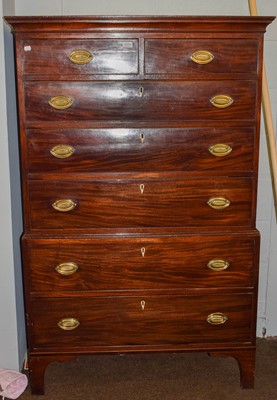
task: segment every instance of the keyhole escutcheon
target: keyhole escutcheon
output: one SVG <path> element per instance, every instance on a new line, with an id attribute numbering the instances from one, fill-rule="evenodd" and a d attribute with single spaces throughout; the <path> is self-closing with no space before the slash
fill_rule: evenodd
<path id="1" fill-rule="evenodd" d="M 145 304 L 146 304 L 144 300 L 141 301 L 141 307 L 143 311 L 145 308 Z"/>
<path id="2" fill-rule="evenodd" d="M 142 195 L 144 193 L 145 185 L 144 184 L 140 184 L 140 191 Z"/>
<path id="3" fill-rule="evenodd" d="M 144 87 L 139 87 L 138 94 L 139 92 L 139 97 L 143 97 L 144 93 Z"/>

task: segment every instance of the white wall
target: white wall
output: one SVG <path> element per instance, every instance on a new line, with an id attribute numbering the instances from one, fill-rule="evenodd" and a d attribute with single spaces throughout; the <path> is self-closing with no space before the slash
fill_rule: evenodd
<path id="1" fill-rule="evenodd" d="M 101 15 L 128 15 L 141 14 L 145 15 L 150 14 L 198 14 L 209 15 L 213 14 L 218 15 L 231 14 L 235 15 L 248 14 L 248 5 L 247 0 L 232 0 L 228 1 L 218 0 L 188 0 L 184 1 L 180 0 L 105 0 L 98 1 L 94 0 L 35 0 L 16 0 L 16 14 L 21 15 L 34 15 L 55 14 L 74 15 L 82 14 L 86 15 L 90 14 Z"/>
<path id="2" fill-rule="evenodd" d="M 21 223 L 15 223 L 20 217 L 12 218 L 18 211 L 18 202 L 14 199 L 18 198 L 17 172 L 12 172 L 11 182 L 8 154 L 16 155 L 17 150 L 14 137 L 9 147 L 7 137 L 8 121 L 7 123 L 5 100 L 0 107 L 1 134 L 0 153 L 1 166 L 0 183 L 4 194 L 0 211 L 1 233 L 0 247 L 1 253 L 1 258 L 5 260 L 5 268 L 0 268 L 0 321 L 7 320 L 5 324 L 0 326 L 0 367 L 3 366 L 3 360 L 7 360 L 6 365 L 19 365 L 14 359 L 17 350 L 21 355 L 17 358 L 21 358 L 24 341 L 22 333 L 22 298 L 20 286 L 18 279 L 18 243 L 17 238 Z M 15 7 L 15 15 L 66 15 L 83 14 L 108 15 L 163 14 L 228 15 L 249 15 L 248 0 L 234 0 L 230 1 L 214 0 L 190 0 L 185 1 L 177 0 L 100 0 L 0 0 L 4 2 L 6 15 L 12 13 L 14 3 Z M 277 303 L 277 291 L 275 287 L 277 283 L 277 231 L 271 186 L 271 180 L 264 129 L 262 127 L 258 208 L 258 219 L 257 224 L 262 236 L 261 257 L 261 268 L 259 292 L 259 302 L 257 336 L 261 336 L 263 327 L 267 329 L 267 336 L 277 336 L 277 314 L 275 310 Z M 277 65 L 277 20 L 270 27 L 265 37 L 266 41 L 265 50 L 265 62 L 268 67 L 268 77 L 274 121 L 276 128 L 277 100 L 277 81 L 276 77 Z M 259 15 L 273 15 L 277 13 L 276 0 L 257 0 Z M 5 93 L 5 87 L 3 57 L 0 53 L 0 94 Z M 10 131 L 14 136 L 14 126 L 10 117 L 9 126 Z M 8 95 L 9 109 L 12 109 L 12 99 Z M 12 354 L 10 348 L 4 343 L 14 344 Z M 0 44 L 3 43 L 3 32 L 0 32 Z M 13 205 L 13 214 L 10 206 Z"/>
<path id="3" fill-rule="evenodd" d="M 21 266 L 19 240 L 22 230 L 19 171 L 17 136 L 17 126 L 15 100 L 15 88 L 13 68 L 12 45 L 12 39 L 7 26 L 2 27 L 0 34 L 0 91 L 1 95 L 0 112 L 0 149 L 1 171 L 0 177 L 1 197 L 0 222 L 0 253 L 1 257 L 0 280 L 0 367 L 20 370 L 26 349 L 25 338 L 25 328 L 22 294 Z M 14 10 L 14 1 L 4 2 L 0 1 L 0 18 L 2 19 L 3 10 L 12 14 Z M 6 61 L 8 65 L 8 72 L 5 76 L 4 42 L 7 49 L 11 50 Z"/>
<path id="4" fill-rule="evenodd" d="M 276 213 L 273 200 L 272 192 L 271 177 L 269 165 L 265 131 L 263 121 L 261 127 L 261 145 L 259 182 L 258 205 L 258 218 L 257 225 L 261 232 L 262 239 L 260 271 L 259 304 L 258 334 L 260 332 L 260 327 L 265 326 L 267 336 L 277 336 L 277 315 L 276 311 L 277 303 L 277 276 L 276 272 L 277 258 L 277 236 Z M 274 121 L 275 135 L 277 126 L 277 81 L 276 77 L 277 65 L 277 21 L 275 20 L 269 27 L 265 37 L 265 61 L 271 102 L 272 114 Z M 276 15 L 277 11 L 276 0 L 257 0 L 258 11 L 260 15 Z"/>

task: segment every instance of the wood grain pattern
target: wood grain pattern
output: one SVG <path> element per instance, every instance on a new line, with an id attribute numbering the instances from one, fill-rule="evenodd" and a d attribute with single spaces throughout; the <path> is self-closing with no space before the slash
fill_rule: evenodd
<path id="1" fill-rule="evenodd" d="M 153 129 L 90 129 L 84 130 L 80 129 L 68 130 L 61 129 L 33 130 L 28 131 L 28 161 L 29 174 L 50 173 L 59 174 L 62 179 L 66 173 L 116 172 L 124 172 L 137 171 L 141 172 L 156 171 L 201 171 L 202 173 L 227 174 L 238 172 L 242 175 L 248 173 L 252 174 L 254 166 L 253 158 L 254 142 L 254 135 L 253 128 L 249 127 L 242 128 L 238 127 L 234 128 L 224 127 L 220 128 L 179 128 L 171 129 L 167 128 Z M 53 147 L 61 144 L 71 145 L 75 150 L 72 157 L 65 159 L 57 159 L 49 152 Z M 225 143 L 232 147 L 232 152 L 224 157 L 215 157 L 209 152 L 209 148 L 218 143 Z"/>
<path id="2" fill-rule="evenodd" d="M 69 40 L 48 40 L 27 40 L 22 43 L 23 49 L 30 46 L 31 50 L 22 52 L 24 56 L 22 61 L 24 74 L 78 74 L 82 75 L 95 74 L 138 74 L 138 40 L 126 40 L 110 39 L 88 40 L 84 41 L 75 39 Z M 82 65 L 78 65 L 71 62 L 68 57 L 74 50 L 84 50 L 88 51 L 92 54 L 93 58 L 88 64 Z"/>
<path id="3" fill-rule="evenodd" d="M 102 82 L 50 82 L 46 83 L 38 82 L 25 82 L 26 119 L 27 123 L 37 121 L 54 121 L 113 120 L 152 121 L 158 120 L 162 121 L 175 120 L 203 120 L 208 119 L 224 121 L 229 119 L 254 121 L 256 110 L 256 81 L 243 81 L 239 82 L 229 81 L 200 81 L 188 82 L 184 81 L 152 82 L 145 81 L 117 82 L 112 83 Z M 48 105 L 50 98 L 59 95 L 67 96 L 74 101 L 72 106 L 65 110 L 57 110 Z M 233 98 L 234 102 L 229 108 L 219 109 L 212 106 L 210 99 L 219 94 L 227 94 Z M 140 95 L 140 88 L 144 89 L 143 96 Z"/>
<path id="4" fill-rule="evenodd" d="M 258 41 L 254 40 L 243 40 L 221 39 L 215 40 L 201 38 L 192 40 L 172 39 L 147 39 L 145 42 L 145 74 L 165 74 L 169 75 L 178 74 L 185 74 L 189 75 L 197 72 L 198 76 L 201 77 L 206 74 L 214 74 L 214 76 L 231 73 L 256 74 L 257 70 Z M 190 58 L 193 53 L 199 50 L 207 50 L 213 54 L 214 59 L 211 63 L 204 65 L 196 65 Z M 247 51 L 244 50 L 247 46 Z"/>
<path id="5" fill-rule="evenodd" d="M 248 227 L 252 226 L 252 180 L 247 178 L 216 179 L 178 180 L 132 180 L 126 181 L 122 180 L 84 181 L 75 182 L 69 181 L 29 181 L 29 190 L 30 224 L 33 229 L 63 229 L 99 227 L 107 227 L 111 228 L 120 227 L 124 228 L 139 227 L 146 227 L 215 226 L 214 230 L 226 225 L 231 226 L 241 226 Z M 223 196 L 231 201 L 231 205 L 223 210 L 213 210 L 206 204 L 212 196 Z M 66 212 L 55 211 L 51 204 L 59 199 L 72 199 L 77 205 L 72 211 Z M 141 194 L 141 185 L 144 185 L 144 190 Z"/>
<path id="6" fill-rule="evenodd" d="M 258 238 L 251 238 L 240 236 L 205 235 L 204 239 L 202 235 L 190 235 L 186 237 L 168 238 L 141 238 L 85 239 L 79 240 L 69 239 L 65 241 L 61 239 L 49 239 L 31 240 L 27 241 L 28 259 L 28 274 L 30 281 L 30 290 L 34 296 L 44 292 L 49 292 L 53 295 L 69 291 L 91 291 L 95 292 L 116 291 L 153 290 L 163 289 L 224 288 L 253 287 L 255 283 L 254 271 L 255 263 L 255 250 Z M 78 271 L 74 275 L 65 276 L 58 274 L 55 269 L 58 264 L 73 261 L 78 267 Z M 214 259 L 223 259 L 229 263 L 229 268 L 223 271 L 212 271 L 207 266 L 208 262 Z"/>
<path id="7" fill-rule="evenodd" d="M 127 346 L 138 345 L 158 345 L 196 343 L 214 343 L 249 342 L 251 331 L 252 295 L 247 294 L 223 295 L 187 296 L 149 296 L 145 295 L 138 297 L 111 297 L 107 298 L 101 297 L 86 299 L 86 308 L 83 299 L 47 299 L 35 300 L 31 302 L 34 348 L 56 347 L 60 348 L 90 346 L 90 347 L 123 345 Z M 75 317 L 80 323 L 80 327 L 70 331 L 64 331 L 57 326 L 58 321 L 65 317 Z M 228 315 L 228 321 L 223 325 L 210 325 L 206 320 L 208 315 L 218 311 Z M 145 309 L 141 308 L 141 301 L 145 301 Z M 44 335 L 47 327 L 48 334 Z"/>

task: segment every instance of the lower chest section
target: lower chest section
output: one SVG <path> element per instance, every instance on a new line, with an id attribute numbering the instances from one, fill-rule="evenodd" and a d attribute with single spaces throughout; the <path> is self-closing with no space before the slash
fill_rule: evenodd
<path id="1" fill-rule="evenodd" d="M 255 304 L 259 239 L 258 234 L 194 234 L 172 237 L 120 237 L 48 239 L 24 239 L 24 248 L 30 293 L 29 301 L 29 324 L 33 349 L 76 348 L 90 349 L 94 351 L 106 349 L 151 348 L 173 346 L 181 347 L 221 344 L 240 342 L 251 342 L 255 317 Z"/>

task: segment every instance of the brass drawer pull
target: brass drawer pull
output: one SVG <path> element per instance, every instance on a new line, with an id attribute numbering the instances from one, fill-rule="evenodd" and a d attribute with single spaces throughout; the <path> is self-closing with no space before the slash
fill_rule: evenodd
<path id="1" fill-rule="evenodd" d="M 60 275 L 71 275 L 75 273 L 78 269 L 78 265 L 73 262 L 65 262 L 67 263 L 62 263 L 56 266 L 55 269 Z"/>
<path id="2" fill-rule="evenodd" d="M 57 324 L 59 327 L 60 328 L 64 330 L 73 330 L 77 328 L 80 324 L 80 323 L 77 319 L 69 317 L 68 317 L 60 320 Z"/>
<path id="3" fill-rule="evenodd" d="M 72 210 L 76 207 L 77 203 L 70 199 L 58 199 L 60 200 L 56 200 L 52 205 L 53 208 L 58 211 L 63 212 L 67 212 Z"/>
<path id="4" fill-rule="evenodd" d="M 76 50 L 72 52 L 68 57 L 71 62 L 75 64 L 82 65 L 89 63 L 93 58 L 93 56 L 89 51 L 85 50 Z"/>
<path id="5" fill-rule="evenodd" d="M 214 56 L 210 51 L 204 50 L 197 50 L 199 51 L 195 51 L 190 57 L 190 58 L 194 63 L 202 65 L 207 64 L 213 61 L 214 57 Z"/>
<path id="6" fill-rule="evenodd" d="M 224 209 L 230 206 L 231 203 L 227 198 L 223 197 L 213 197 L 209 199 L 207 203 L 211 208 L 218 210 Z"/>
<path id="7" fill-rule="evenodd" d="M 218 108 L 226 108 L 232 105 L 234 101 L 230 96 L 226 95 L 217 95 L 210 99 L 211 104 L 215 107 Z"/>
<path id="8" fill-rule="evenodd" d="M 63 159 L 64 158 L 69 158 L 75 152 L 75 148 L 71 146 L 67 145 L 57 145 L 50 150 L 50 152 L 54 157 Z"/>
<path id="9" fill-rule="evenodd" d="M 213 271 L 221 271 L 225 270 L 229 267 L 229 263 L 226 261 L 222 259 L 213 259 L 212 261 L 211 259 L 207 265 L 208 268 Z"/>
<path id="10" fill-rule="evenodd" d="M 74 100 L 68 97 L 62 95 L 60 96 L 51 97 L 51 98 L 48 102 L 49 105 L 55 109 L 62 110 L 66 109 L 70 107 L 71 107 L 74 102 Z"/>
<path id="11" fill-rule="evenodd" d="M 210 324 L 215 325 L 221 325 L 227 322 L 228 318 L 227 316 L 222 313 L 218 312 L 210 314 L 207 318 L 207 322 Z"/>
<path id="12" fill-rule="evenodd" d="M 213 155 L 217 157 L 222 157 L 226 156 L 232 152 L 232 147 L 227 144 L 223 144 L 220 143 L 213 145 L 209 147 L 209 152 Z"/>

